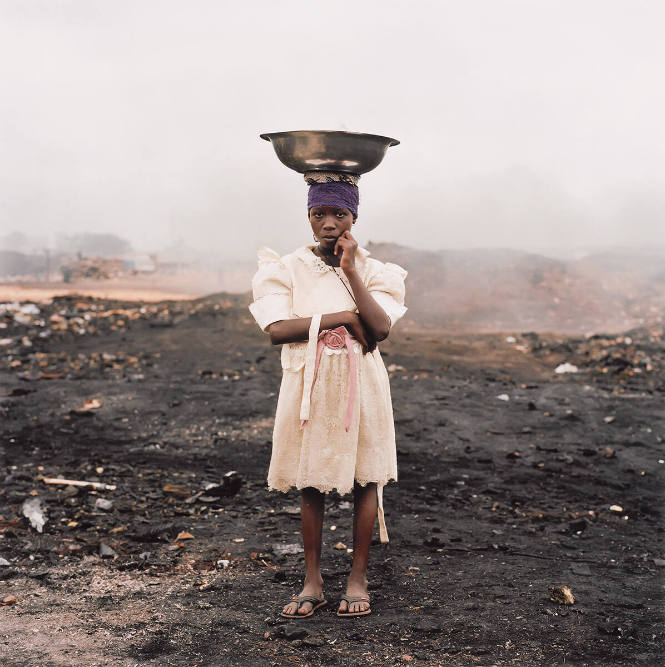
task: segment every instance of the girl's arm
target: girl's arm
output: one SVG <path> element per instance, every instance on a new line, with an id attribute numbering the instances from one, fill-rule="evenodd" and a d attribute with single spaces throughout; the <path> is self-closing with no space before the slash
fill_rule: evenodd
<path id="1" fill-rule="evenodd" d="M 298 318 L 281 320 L 273 323 L 269 326 L 270 337 L 272 345 L 308 340 L 312 317 L 307 318 Z M 362 322 L 358 314 L 350 311 L 342 311 L 322 315 L 319 330 L 335 328 L 339 326 L 345 326 L 349 331 L 360 343 L 366 349 L 368 344 Z"/>
<path id="2" fill-rule="evenodd" d="M 353 291 L 360 317 L 367 330 L 369 337 L 377 341 L 384 340 L 388 336 L 390 329 L 390 319 L 384 310 L 375 300 L 368 291 L 355 267 L 355 257 L 357 242 L 347 230 L 338 239 L 334 251 L 337 255 L 341 249 L 342 254 L 340 265 L 348 279 Z"/>

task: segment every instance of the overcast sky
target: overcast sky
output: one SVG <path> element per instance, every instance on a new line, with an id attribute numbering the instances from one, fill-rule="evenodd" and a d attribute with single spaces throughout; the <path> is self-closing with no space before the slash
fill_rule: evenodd
<path id="1" fill-rule="evenodd" d="M 393 241 L 422 248 L 497 246 L 518 247 L 665 244 L 665 84 L 663 79 L 665 2 L 632 0 L 332 1 L 0 0 L 0 230 L 46 235 L 57 232 L 113 231 L 146 250 L 183 242 L 232 258 L 253 258 L 260 244 L 285 252 L 312 240 L 306 213 L 306 186 L 301 176 L 281 165 L 269 144 L 257 138 L 260 132 L 300 129 L 342 129 L 388 135 L 403 142 L 389 151 L 380 167 L 362 177 L 359 219 L 354 230 L 360 241 Z"/>

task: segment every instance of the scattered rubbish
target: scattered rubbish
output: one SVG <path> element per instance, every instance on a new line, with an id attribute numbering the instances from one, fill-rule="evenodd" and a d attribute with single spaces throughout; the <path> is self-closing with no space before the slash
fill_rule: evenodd
<path id="1" fill-rule="evenodd" d="M 183 531 L 179 532 L 174 541 L 178 541 L 195 539 L 193 535 L 190 533 L 186 531 Z"/>
<path id="2" fill-rule="evenodd" d="M 65 498 L 69 498 L 77 496 L 79 493 L 79 488 L 74 486 L 70 484 L 66 486 L 64 490 L 62 492 L 62 497 Z"/>
<path id="3" fill-rule="evenodd" d="M 116 490 L 116 485 L 102 483 L 98 482 L 74 480 L 58 478 L 43 477 L 42 480 L 46 484 L 63 485 L 75 487 L 88 487 L 103 490 Z"/>
<path id="4" fill-rule="evenodd" d="M 617 513 L 622 513 L 624 510 L 622 506 L 615 504 L 614 504 L 609 507 L 610 512 L 611 511 Z"/>
<path id="5" fill-rule="evenodd" d="M 88 399 L 78 411 L 88 411 L 98 409 L 102 406 L 101 402 L 97 399 Z"/>
<path id="6" fill-rule="evenodd" d="M 573 373 L 578 373 L 579 370 L 577 366 L 568 362 L 566 362 L 557 366 L 553 371 L 558 374 Z"/>
<path id="7" fill-rule="evenodd" d="M 406 368 L 400 365 L 393 363 L 392 363 L 387 366 L 387 371 L 392 373 L 393 372 L 402 371 L 406 371 Z"/>
<path id="8" fill-rule="evenodd" d="M 233 538 L 232 542 L 233 541 L 235 543 L 243 543 L 245 540 L 245 538 Z"/>
<path id="9" fill-rule="evenodd" d="M 348 548 L 347 547 L 344 543 L 340 541 L 341 542 L 336 543 L 333 548 L 337 550 L 345 550 Z"/>
<path id="10" fill-rule="evenodd" d="M 43 528 L 48 519 L 45 516 L 41 506 L 41 500 L 36 497 L 24 501 L 21 511 L 23 515 L 28 519 L 32 527 L 40 533 L 43 533 Z"/>
<path id="11" fill-rule="evenodd" d="M 0 601 L 1 606 L 2 605 L 6 605 L 4 606 L 15 604 L 18 602 L 18 598 L 13 595 L 9 595 L 5 597 Z"/>
<path id="12" fill-rule="evenodd" d="M 176 528 L 173 522 L 167 521 L 166 522 L 152 523 L 137 527 L 132 536 L 134 540 L 146 542 L 155 541 L 163 537 L 164 540 L 167 540 L 166 534 L 171 533 L 172 535 Z"/>
<path id="13" fill-rule="evenodd" d="M 217 562 L 217 567 L 220 568 L 224 569 L 229 567 L 230 561 L 231 560 L 225 559 L 219 559 Z"/>
<path id="14" fill-rule="evenodd" d="M 658 558 L 654 558 L 653 561 L 654 565 L 657 567 L 665 567 L 665 559 Z"/>
<path id="15" fill-rule="evenodd" d="M 10 564 L 10 562 L 5 559 L 1 557 L 0 558 L 0 566 L 9 566 Z"/>
<path id="16" fill-rule="evenodd" d="M 113 509 L 113 501 L 107 499 L 101 498 L 97 498 L 95 502 L 95 508 L 105 511 L 109 511 Z"/>
<path id="17" fill-rule="evenodd" d="M 271 549 L 275 554 L 279 556 L 286 555 L 293 555 L 304 552 L 303 548 L 300 544 L 294 543 L 290 544 L 272 544 Z"/>
<path id="18" fill-rule="evenodd" d="M 615 422 L 616 418 L 615 416 L 607 416 L 605 417 L 604 417 L 603 421 L 608 424 Z"/>
<path id="19" fill-rule="evenodd" d="M 518 340 L 514 337 L 512 336 L 508 336 L 505 338 L 505 342 L 508 343 L 516 343 L 517 341 Z"/>
<path id="20" fill-rule="evenodd" d="M 181 496 L 190 496 L 190 490 L 186 486 L 177 484 L 167 483 L 162 487 L 162 491 L 167 494 Z"/>
<path id="21" fill-rule="evenodd" d="M 559 585 L 557 586 L 553 586 L 548 589 L 551 601 L 557 603 L 567 605 L 573 605 L 575 602 L 575 598 L 572 591 L 568 585 Z"/>
<path id="22" fill-rule="evenodd" d="M 99 542 L 99 553 L 100 557 L 105 558 L 114 558 L 118 555 L 116 551 L 111 547 L 103 542 Z"/>
<path id="23" fill-rule="evenodd" d="M 503 393 L 496 396 L 497 399 L 504 401 L 508 401 L 510 400 L 510 396 L 507 394 Z"/>
<path id="24" fill-rule="evenodd" d="M 205 502 L 203 497 L 210 498 L 232 497 L 238 493 L 243 483 L 243 477 L 236 471 L 228 471 L 223 477 L 221 483 L 209 483 L 205 485 L 203 496 L 199 498 Z"/>
<path id="25" fill-rule="evenodd" d="M 614 449 L 610 447 L 605 447 L 604 453 L 604 457 L 607 458 L 614 458 L 616 454 Z"/>

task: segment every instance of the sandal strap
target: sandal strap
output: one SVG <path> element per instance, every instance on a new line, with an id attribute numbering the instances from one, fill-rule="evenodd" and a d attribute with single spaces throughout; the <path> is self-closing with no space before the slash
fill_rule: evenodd
<path id="1" fill-rule="evenodd" d="M 325 598 L 324 599 L 320 599 L 313 596 L 305 595 L 299 596 L 293 596 L 292 600 L 298 602 L 298 608 L 305 602 L 310 602 L 314 606 L 323 602 Z"/>
<path id="2" fill-rule="evenodd" d="M 342 595 L 341 600 L 345 601 L 349 604 L 359 602 L 365 602 L 370 603 L 370 601 L 368 597 L 360 596 L 362 597 L 357 597 L 345 595 Z"/>

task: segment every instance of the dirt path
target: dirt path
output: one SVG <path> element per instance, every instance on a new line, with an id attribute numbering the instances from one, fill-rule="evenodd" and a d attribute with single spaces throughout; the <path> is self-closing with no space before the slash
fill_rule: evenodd
<path id="1" fill-rule="evenodd" d="M 448 336 L 396 330 L 382 348 L 391 373 L 398 443 L 399 484 L 387 487 L 385 497 L 390 544 L 374 546 L 370 571 L 373 615 L 358 619 L 339 619 L 333 614 L 352 556 L 335 544 L 351 545 L 350 497 L 329 497 L 323 545 L 325 589 L 331 604 L 313 618 L 291 625 L 275 613 L 299 585 L 302 569 L 297 494 L 268 493 L 264 487 L 280 372 L 278 355 L 250 320 L 241 296 L 170 305 L 170 319 L 157 312 L 93 334 L 56 333 L 4 358 L 0 378 L 0 430 L 4 479 L 0 491 L 0 557 L 10 562 L 0 570 L 0 639 L 0 663 L 10 665 L 394 665 L 657 665 L 663 657 L 663 498 L 665 418 L 662 340 L 631 341 L 624 356 L 647 354 L 652 370 L 635 373 L 632 366 L 585 364 L 585 341 L 516 335 L 516 343 L 507 343 L 504 335 Z M 41 476 L 91 480 L 117 485 L 114 491 L 76 491 L 43 483 Z M 49 517 L 41 535 L 20 514 L 23 501 L 39 497 Z M 216 497 L 204 487 L 234 469 L 244 481 L 236 495 Z M 547 589 L 560 583 L 570 586 L 577 601 L 570 607 L 551 602 Z M 580 372 L 558 375 L 552 369 L 566 360 L 579 364 Z M 33 335 L 11 325 L 0 336 Z M 96 304 L 101 308 L 131 308 L 131 304 Z M 113 501 L 112 509 L 99 508 L 99 498 Z M 102 406 L 80 410 L 92 398 Z M 100 556 L 101 543 L 115 552 Z"/>

